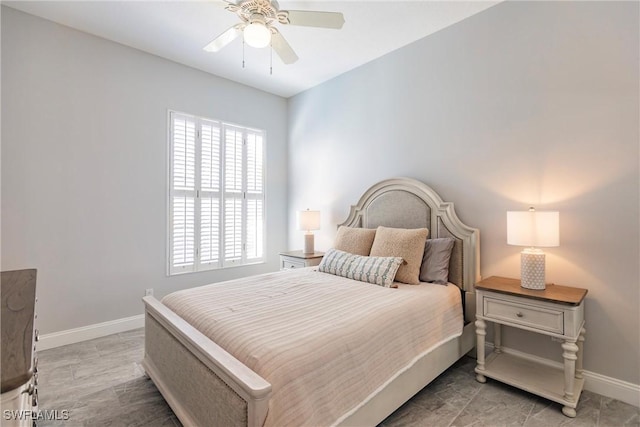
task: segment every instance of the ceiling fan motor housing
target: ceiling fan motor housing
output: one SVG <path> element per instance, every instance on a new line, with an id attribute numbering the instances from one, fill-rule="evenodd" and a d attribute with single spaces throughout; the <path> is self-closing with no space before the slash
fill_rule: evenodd
<path id="1" fill-rule="evenodd" d="M 288 13 L 285 11 L 279 11 L 279 6 L 277 1 L 263 0 L 246 0 L 237 5 L 230 3 L 227 7 L 227 9 L 237 14 L 244 22 L 253 22 L 260 17 L 262 18 L 262 23 L 266 25 L 276 21 L 282 24 L 289 24 Z"/>

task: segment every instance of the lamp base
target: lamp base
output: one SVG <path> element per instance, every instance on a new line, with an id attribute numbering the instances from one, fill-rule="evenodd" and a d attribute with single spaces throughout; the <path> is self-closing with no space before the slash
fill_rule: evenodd
<path id="1" fill-rule="evenodd" d="M 305 236 L 305 240 L 303 253 L 306 254 L 311 254 L 315 252 L 314 247 L 314 234 L 310 233 L 306 233 Z"/>
<path id="2" fill-rule="evenodd" d="M 526 249 L 521 252 L 521 287 L 528 289 L 543 290 L 546 288 L 545 281 L 545 254 L 541 250 L 529 248 L 531 249 Z"/>

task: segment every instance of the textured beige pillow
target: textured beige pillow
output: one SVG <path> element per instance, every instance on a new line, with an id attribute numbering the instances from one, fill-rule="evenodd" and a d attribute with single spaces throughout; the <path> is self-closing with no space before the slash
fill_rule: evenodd
<path id="1" fill-rule="evenodd" d="M 337 233 L 334 244 L 335 249 L 357 255 L 368 256 L 370 252 L 374 239 L 376 233 L 375 229 L 356 228 L 340 226 Z"/>
<path id="2" fill-rule="evenodd" d="M 419 278 L 420 268 L 424 252 L 426 240 L 429 232 L 428 228 L 412 229 L 387 228 L 381 226 L 377 228 L 374 241 L 370 253 L 371 256 L 391 257 L 402 257 L 406 263 L 399 268 L 396 275 L 395 280 L 399 282 L 410 284 L 419 284 Z"/>

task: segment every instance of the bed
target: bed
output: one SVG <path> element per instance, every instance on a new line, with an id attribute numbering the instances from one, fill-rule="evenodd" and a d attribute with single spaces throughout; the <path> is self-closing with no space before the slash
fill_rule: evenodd
<path id="1" fill-rule="evenodd" d="M 316 268 L 274 273 L 177 292 L 161 301 L 145 296 L 145 354 L 142 366 L 185 426 L 351 425 L 376 425 L 475 346 L 473 324 L 475 313 L 473 286 L 479 278 L 479 231 L 463 224 L 457 216 L 452 203 L 445 202 L 427 185 L 409 178 L 395 178 L 373 185 L 352 208 L 343 226 L 365 228 L 389 227 L 400 228 L 429 228 L 430 238 L 453 237 L 454 244 L 449 265 L 449 285 L 400 285 L 399 289 L 384 288 L 318 272 Z M 409 318 L 421 319 L 428 312 L 439 327 L 411 329 Z M 356 362 L 347 353 L 348 348 L 358 348 L 360 353 L 378 354 Z M 279 311 L 282 317 L 259 317 L 262 309 Z M 434 300 L 451 300 L 450 309 L 441 304 L 428 306 Z M 295 311 L 304 311 L 305 319 L 285 317 Z M 215 308 L 206 303 L 213 298 L 220 304 Z M 279 361 L 285 354 L 297 363 Z M 281 335 L 290 335 L 293 341 L 283 342 Z M 392 349 L 383 349 L 381 341 L 390 343 Z M 335 346 L 323 344 L 320 335 Z"/>

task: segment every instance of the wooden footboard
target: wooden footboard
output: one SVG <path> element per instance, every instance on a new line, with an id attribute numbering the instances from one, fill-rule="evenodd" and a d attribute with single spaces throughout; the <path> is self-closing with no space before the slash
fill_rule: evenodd
<path id="1" fill-rule="evenodd" d="M 180 420 L 184 425 L 197 426 L 215 425 L 261 427 L 264 423 L 268 409 L 268 404 L 271 394 L 271 384 L 258 375 L 189 324 L 153 297 L 144 297 L 145 309 L 145 355 L 142 363 L 144 368 Z"/>

